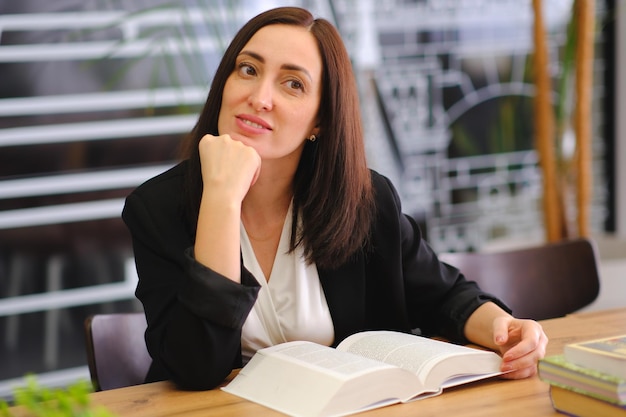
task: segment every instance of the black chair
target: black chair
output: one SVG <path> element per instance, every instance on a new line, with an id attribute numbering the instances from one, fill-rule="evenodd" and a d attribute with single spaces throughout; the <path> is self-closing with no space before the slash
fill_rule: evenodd
<path id="1" fill-rule="evenodd" d="M 134 385 L 138 385 L 143 383 L 151 362 L 144 340 L 144 333 L 147 326 L 144 313 L 118 313 L 114 314 L 98 314 L 88 317 L 85 321 L 85 330 L 88 365 L 94 390 L 99 391 Z"/>
<path id="2" fill-rule="evenodd" d="M 592 240 L 580 238 L 519 249 L 496 252 L 458 253 L 440 253 L 441 260 L 460 269 L 467 279 L 477 282 L 481 288 L 503 300 L 512 310 L 516 317 L 540 320 L 561 317 L 587 306 L 598 297 L 600 281 L 598 266 L 597 248 Z"/>

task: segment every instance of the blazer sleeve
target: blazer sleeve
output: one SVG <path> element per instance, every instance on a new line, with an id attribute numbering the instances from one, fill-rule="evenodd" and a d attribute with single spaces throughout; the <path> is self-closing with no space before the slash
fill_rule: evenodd
<path id="1" fill-rule="evenodd" d="M 378 176 L 378 192 L 382 188 L 389 197 L 383 205 L 383 209 L 395 220 L 389 222 L 399 228 L 402 259 L 402 271 L 406 312 L 412 327 L 417 328 L 424 334 L 442 336 L 457 343 L 467 343 L 464 333 L 465 324 L 470 315 L 481 305 L 489 301 L 494 302 L 509 313 L 509 308 L 496 297 L 481 290 L 475 282 L 467 280 L 461 271 L 439 260 L 436 253 L 423 237 L 419 226 L 413 218 L 402 212 L 400 200 L 394 187 L 386 177 Z"/>
<path id="2" fill-rule="evenodd" d="M 181 388 L 198 390 L 214 388 L 222 382 L 234 367 L 241 366 L 241 328 L 256 299 L 260 286 L 254 277 L 242 267 L 242 284 L 236 283 L 195 261 L 193 254 L 193 237 L 187 230 L 175 198 L 170 197 L 178 193 L 169 190 L 168 181 L 155 181 L 136 190 L 127 197 L 122 217 L 131 233 L 135 259 L 139 280 L 136 295 L 143 305 L 148 324 L 145 336 L 147 348 L 153 360 L 146 382 L 169 379 Z"/>

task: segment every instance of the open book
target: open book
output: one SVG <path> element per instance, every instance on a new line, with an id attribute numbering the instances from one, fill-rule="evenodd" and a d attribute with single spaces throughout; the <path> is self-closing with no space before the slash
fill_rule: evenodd
<path id="1" fill-rule="evenodd" d="M 500 374 L 501 357 L 496 353 L 448 343 L 414 335 L 390 331 L 368 331 L 349 336 L 335 348 L 302 341 L 290 342 L 259 350 L 239 373 L 223 390 L 289 415 L 303 417 L 342 416 L 396 403 L 409 401 L 439 394 L 443 389 Z"/>

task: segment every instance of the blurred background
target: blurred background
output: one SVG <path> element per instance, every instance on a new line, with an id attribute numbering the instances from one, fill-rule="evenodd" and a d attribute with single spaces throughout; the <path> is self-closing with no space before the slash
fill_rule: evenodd
<path id="1" fill-rule="evenodd" d="M 221 54 L 236 30 L 258 12 L 280 5 L 300 5 L 337 25 L 351 54 L 361 94 L 369 162 L 373 168 L 390 177 L 400 191 L 404 211 L 416 217 L 432 246 L 439 251 L 476 251 L 543 242 L 545 233 L 542 205 L 542 177 L 534 140 L 533 28 L 534 16 L 530 0 L 320 0 L 282 1 L 170 0 L 0 0 L 0 397 L 7 397 L 26 373 L 35 373 L 44 385 L 60 386 L 89 377 L 85 357 L 83 321 L 90 313 L 141 310 L 134 296 L 136 278 L 129 236 L 120 218 L 124 197 L 137 185 L 175 164 L 181 138 L 193 127 Z M 626 243 L 626 171 L 626 5 L 620 0 L 596 0 L 591 128 L 592 188 L 589 225 L 603 258 L 603 290 L 597 308 L 626 304 Z M 566 60 L 574 0 L 549 0 L 543 7 L 554 102 L 564 104 L 557 116 L 560 168 L 566 172 L 576 148 L 571 127 L 573 62 Z M 573 206 L 574 193 L 566 187 L 566 208 Z M 575 212 L 566 210 L 567 222 L 574 223 Z"/>

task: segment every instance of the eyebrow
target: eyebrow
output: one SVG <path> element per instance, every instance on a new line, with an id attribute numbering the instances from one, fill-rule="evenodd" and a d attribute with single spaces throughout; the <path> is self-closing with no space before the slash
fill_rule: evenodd
<path id="1" fill-rule="evenodd" d="M 312 82 L 312 77 L 308 70 L 303 67 L 293 64 L 287 64 L 282 64 L 281 68 L 283 69 L 301 72 L 304 73 Z M 240 52 L 239 56 L 246 55 L 251 57 L 256 60 L 260 61 L 261 63 L 265 63 L 265 59 L 257 53 L 250 51 L 246 51 L 244 50 Z"/>

